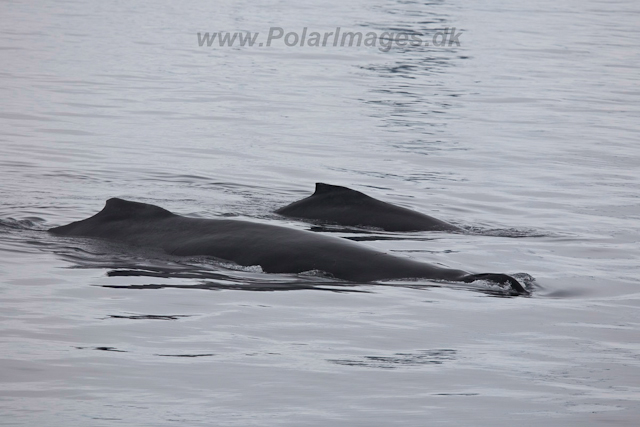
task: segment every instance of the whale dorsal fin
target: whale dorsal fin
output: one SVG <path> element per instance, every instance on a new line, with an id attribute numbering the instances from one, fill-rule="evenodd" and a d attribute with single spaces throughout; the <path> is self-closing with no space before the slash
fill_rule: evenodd
<path id="1" fill-rule="evenodd" d="M 359 196 L 364 194 L 354 190 L 350 189 L 346 187 L 327 184 L 325 183 L 316 183 L 315 191 L 313 195 L 317 195 L 336 194 L 340 193 L 342 194 L 347 193 L 351 193 L 354 195 L 358 194 Z"/>
<path id="2" fill-rule="evenodd" d="M 154 205 L 129 201 L 117 198 L 112 198 L 107 200 L 104 208 L 99 214 L 104 217 L 111 219 L 142 218 L 160 218 L 175 215 L 167 210 Z"/>

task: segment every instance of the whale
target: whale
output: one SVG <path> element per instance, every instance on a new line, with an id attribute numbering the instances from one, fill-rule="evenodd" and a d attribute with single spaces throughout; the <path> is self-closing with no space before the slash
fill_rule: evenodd
<path id="1" fill-rule="evenodd" d="M 227 261 L 243 266 L 260 266 L 265 273 L 286 273 L 321 272 L 340 280 L 368 283 L 383 280 L 417 278 L 445 281 L 470 283 L 480 279 L 504 286 L 510 294 L 525 295 L 529 293 L 516 279 L 505 274 L 474 274 L 461 270 L 447 268 L 393 255 L 378 251 L 363 244 L 340 238 L 282 226 L 241 220 L 194 218 L 178 215 L 158 206 L 111 197 L 100 212 L 88 218 L 48 230 L 52 234 L 61 236 L 97 238 L 138 247 L 158 249 L 173 256 L 208 256 Z"/>
<path id="2" fill-rule="evenodd" d="M 462 231 L 460 228 L 425 214 L 401 207 L 376 199 L 358 191 L 346 187 L 321 183 L 316 183 L 315 192 L 310 196 L 292 203 L 276 210 L 275 213 L 287 217 L 305 220 L 309 220 L 346 226 L 375 228 L 393 232 L 428 231 Z"/>

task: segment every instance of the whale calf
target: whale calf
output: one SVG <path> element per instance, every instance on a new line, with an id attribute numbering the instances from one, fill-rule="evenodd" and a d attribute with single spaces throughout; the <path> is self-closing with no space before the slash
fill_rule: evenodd
<path id="1" fill-rule="evenodd" d="M 358 191 L 345 187 L 316 182 L 315 192 L 310 196 L 274 211 L 282 216 L 328 222 L 346 226 L 358 226 L 373 227 L 393 232 L 418 231 L 461 231 L 458 227 L 424 214 L 378 200 Z"/>
<path id="2" fill-rule="evenodd" d="M 471 283 L 476 280 L 486 280 L 510 287 L 510 292 L 514 294 L 529 294 L 515 278 L 502 274 L 471 274 L 463 270 L 449 269 L 383 253 L 358 243 L 336 237 L 278 226 L 239 220 L 190 218 L 181 216 L 154 205 L 111 198 L 99 213 L 89 218 L 48 230 L 55 235 L 92 237 L 106 239 L 136 246 L 161 249 L 168 254 L 180 256 L 210 256 L 245 266 L 259 265 L 265 273 L 300 273 L 308 271 L 322 271 L 338 279 L 359 282 L 368 282 L 390 279 L 421 278 Z"/>

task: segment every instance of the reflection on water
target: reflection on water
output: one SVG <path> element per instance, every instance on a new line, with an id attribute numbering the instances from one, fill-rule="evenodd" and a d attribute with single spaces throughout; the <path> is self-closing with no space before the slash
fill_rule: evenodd
<path id="1" fill-rule="evenodd" d="M 436 350 L 419 350 L 413 353 L 396 353 L 391 356 L 365 356 L 358 360 L 331 360 L 331 362 L 341 365 L 373 368 L 380 369 L 396 369 L 401 367 L 427 365 L 432 364 L 439 365 L 447 361 L 455 360 L 456 350 L 448 349 L 438 349 Z"/>

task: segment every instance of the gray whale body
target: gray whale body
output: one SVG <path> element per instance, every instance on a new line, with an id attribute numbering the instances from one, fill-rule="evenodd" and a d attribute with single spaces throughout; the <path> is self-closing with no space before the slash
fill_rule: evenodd
<path id="1" fill-rule="evenodd" d="M 461 231 L 458 227 L 424 214 L 378 200 L 358 191 L 345 187 L 316 182 L 315 192 L 310 196 L 274 211 L 278 214 L 289 217 L 328 222 L 346 226 L 358 226 L 373 227 L 394 232 L 419 231 Z"/>
<path id="2" fill-rule="evenodd" d="M 366 282 L 390 279 L 421 278 L 471 283 L 476 280 L 486 280 L 509 286 L 512 294 L 529 294 L 517 280 L 504 274 L 473 274 L 460 270 L 445 268 L 387 254 L 348 240 L 285 227 L 231 219 L 206 219 L 183 217 L 157 206 L 114 198 L 108 200 L 102 211 L 89 218 L 49 230 L 52 234 L 64 236 L 82 236 L 106 239 L 140 247 L 158 248 L 169 254 L 181 256 L 211 256 L 245 266 L 260 265 L 265 273 L 297 273 L 318 270 L 347 281 Z"/>

